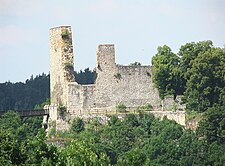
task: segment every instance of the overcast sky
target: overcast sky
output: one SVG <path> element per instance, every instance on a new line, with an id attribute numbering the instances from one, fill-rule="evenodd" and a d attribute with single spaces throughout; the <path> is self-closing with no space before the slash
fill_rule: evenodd
<path id="1" fill-rule="evenodd" d="M 150 64 L 151 58 L 157 52 L 157 47 L 165 44 L 171 47 L 174 53 L 178 52 L 180 46 L 188 42 L 206 40 L 212 40 L 215 47 L 223 47 L 225 43 L 225 0 L 0 0 L 0 82 L 10 81 L 13 82 L 24 81 L 29 78 L 32 74 L 35 76 L 42 73 L 49 73 L 49 28 L 62 25 L 71 25 L 73 32 L 73 42 L 75 58 L 75 69 L 78 70 L 88 67 L 92 69 L 95 67 L 96 54 L 96 49 L 99 44 L 110 43 L 115 44 L 116 54 L 116 62 L 120 64 L 129 64 L 136 61 L 145 64 Z"/>

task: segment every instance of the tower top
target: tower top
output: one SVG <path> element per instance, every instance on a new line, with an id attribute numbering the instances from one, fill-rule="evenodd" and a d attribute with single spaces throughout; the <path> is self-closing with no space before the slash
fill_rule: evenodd
<path id="1" fill-rule="evenodd" d="M 68 25 L 69 26 L 59 26 L 50 28 L 50 30 L 55 29 L 70 28 L 72 27 Z"/>

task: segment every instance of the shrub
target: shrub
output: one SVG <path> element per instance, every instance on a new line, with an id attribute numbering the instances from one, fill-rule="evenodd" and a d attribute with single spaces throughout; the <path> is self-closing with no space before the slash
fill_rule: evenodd
<path id="1" fill-rule="evenodd" d="M 74 119 L 73 120 L 73 121 L 71 125 L 71 129 L 70 127 L 71 131 L 78 133 L 84 130 L 84 123 L 82 119 L 80 118 L 76 118 Z"/>
<path id="2" fill-rule="evenodd" d="M 59 105 L 58 109 L 57 109 L 59 113 L 59 116 L 64 120 L 65 120 L 66 114 L 66 107 L 62 105 Z"/>
<path id="3" fill-rule="evenodd" d="M 68 39 L 69 37 L 69 33 L 67 29 L 65 30 L 63 30 L 61 34 L 62 39 Z"/>
<path id="4" fill-rule="evenodd" d="M 153 106 L 150 104 L 146 104 L 144 105 L 139 107 L 139 110 L 148 111 L 152 111 L 153 110 Z"/>
<path id="5" fill-rule="evenodd" d="M 119 103 L 116 107 L 116 110 L 119 112 L 126 112 L 126 108 L 127 108 L 123 103 Z"/>

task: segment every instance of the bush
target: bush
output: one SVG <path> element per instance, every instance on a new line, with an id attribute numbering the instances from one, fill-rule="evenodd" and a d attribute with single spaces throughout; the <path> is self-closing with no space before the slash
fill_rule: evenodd
<path id="1" fill-rule="evenodd" d="M 57 110 L 58 110 L 60 118 L 61 117 L 64 121 L 66 117 L 66 107 L 62 105 L 60 105 Z"/>
<path id="2" fill-rule="evenodd" d="M 80 118 L 77 118 L 73 119 L 73 121 L 71 125 L 71 131 L 78 133 L 84 130 L 84 123 L 82 119 Z"/>
<path id="3" fill-rule="evenodd" d="M 121 112 L 126 112 L 126 108 L 127 108 L 123 103 L 119 103 L 116 107 L 116 111 Z"/>
<path id="4" fill-rule="evenodd" d="M 69 33 L 67 29 L 65 30 L 61 33 L 62 40 L 63 38 L 64 40 L 69 38 Z"/>
<path id="5" fill-rule="evenodd" d="M 145 111 L 152 111 L 153 110 L 153 106 L 150 104 L 145 104 L 145 105 L 138 107 L 137 110 L 138 112 Z"/>

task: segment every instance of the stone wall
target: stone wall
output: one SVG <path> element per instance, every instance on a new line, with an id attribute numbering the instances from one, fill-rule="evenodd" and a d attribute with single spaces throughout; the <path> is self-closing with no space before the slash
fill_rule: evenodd
<path id="1" fill-rule="evenodd" d="M 50 115 L 49 119 L 49 123 L 50 127 L 55 126 L 51 124 L 54 123 L 56 128 L 56 130 L 68 130 L 70 126 L 70 123 L 74 118 L 79 117 L 83 119 L 84 121 L 88 121 L 92 119 L 93 118 L 97 118 L 101 124 L 107 124 L 108 120 L 110 120 L 109 116 L 116 115 L 119 119 L 123 119 L 126 115 L 131 113 L 138 114 L 138 112 L 131 108 L 128 108 L 126 113 L 116 112 L 116 110 L 111 110 L 106 108 L 93 110 L 95 109 L 86 109 L 86 112 L 82 112 L 81 110 L 67 110 L 66 114 L 68 115 L 64 118 L 62 118 L 59 114 L 57 110 L 57 106 L 50 106 L 49 109 Z M 156 117 L 163 119 L 163 117 L 167 117 L 168 119 L 173 120 L 180 124 L 189 128 L 191 128 L 189 122 L 187 125 L 186 122 L 185 111 L 148 111 L 144 113 L 152 113 Z"/>
<path id="2" fill-rule="evenodd" d="M 173 120 L 174 120 L 178 123 L 184 126 L 186 125 L 185 121 L 186 121 L 185 115 L 185 111 L 152 111 L 150 112 L 154 114 L 154 116 L 162 118 L 166 116 L 168 119 Z"/>
<path id="3" fill-rule="evenodd" d="M 56 105 L 63 105 L 67 107 L 67 121 L 76 116 L 99 112 L 115 112 L 116 106 L 120 103 L 122 103 L 128 107 L 133 108 L 147 104 L 151 104 L 154 110 L 161 110 L 161 101 L 157 89 L 154 88 L 152 81 L 151 70 L 151 66 L 125 66 L 116 64 L 115 59 L 115 49 L 113 44 L 98 45 L 96 55 L 96 68 L 97 78 L 95 84 L 89 85 L 79 85 L 75 80 L 73 74 L 74 66 L 74 62 L 71 27 L 67 26 L 63 26 L 50 29 L 50 84 L 51 104 Z M 69 125 L 57 115 L 56 119 L 53 113 L 53 118 L 49 118 L 56 122 L 57 128 L 64 128 Z M 171 105 L 171 100 L 167 100 L 164 102 L 165 108 L 169 108 Z M 183 121 L 178 119 L 176 115 L 168 114 L 167 117 L 176 119 L 183 124 Z"/>
<path id="4" fill-rule="evenodd" d="M 97 109 L 108 108 L 115 109 L 117 104 L 122 103 L 129 107 L 137 107 L 146 104 L 151 104 L 154 109 L 159 109 L 160 105 L 160 101 L 157 89 L 153 87 L 151 75 L 151 66 L 127 66 L 117 65 L 115 62 L 115 52 L 114 45 L 99 45 L 97 52 L 97 61 L 96 68 L 97 76 L 96 83 L 92 85 L 80 85 L 75 82 L 68 83 L 68 106 L 67 104 L 69 110 L 82 110 L 82 112 L 92 109 Z"/>

